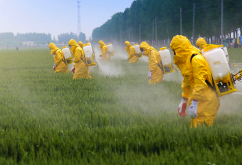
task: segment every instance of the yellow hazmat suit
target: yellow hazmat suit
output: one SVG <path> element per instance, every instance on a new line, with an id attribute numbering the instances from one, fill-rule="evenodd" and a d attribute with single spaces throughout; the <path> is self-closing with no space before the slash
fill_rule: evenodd
<path id="1" fill-rule="evenodd" d="M 131 45 L 129 41 L 125 41 L 125 45 L 128 47 L 124 48 L 127 50 L 128 55 L 129 63 L 137 63 L 139 60 L 136 54 L 135 48 Z"/>
<path id="2" fill-rule="evenodd" d="M 68 65 L 63 61 L 65 60 L 64 55 L 62 51 L 63 50 L 58 49 L 54 43 L 51 43 L 50 42 L 49 47 L 51 50 L 51 54 L 55 54 L 54 59 L 56 65 L 56 69 L 55 73 L 68 73 Z"/>
<path id="3" fill-rule="evenodd" d="M 149 66 L 149 72 L 151 72 L 151 78 L 149 82 L 149 84 L 161 83 L 163 79 L 163 73 L 162 69 L 163 69 L 161 61 L 161 58 L 159 53 L 156 49 L 152 47 L 146 42 L 142 42 L 140 45 L 140 48 L 144 50 L 144 51 L 143 55 L 148 56 Z"/>
<path id="4" fill-rule="evenodd" d="M 200 54 L 198 50 L 193 47 L 190 42 L 186 37 L 180 35 L 176 35 L 172 40 L 170 45 L 172 50 L 175 51 L 174 62 L 179 68 L 184 79 L 183 80 L 181 87 L 183 91 L 182 96 L 189 99 L 189 104 L 190 106 L 193 100 L 198 100 L 197 117 L 194 119 L 192 119 L 192 126 L 197 127 L 197 125 L 205 123 L 210 126 L 213 125 L 213 121 L 219 108 L 220 104 L 220 100 L 215 91 L 210 87 L 209 87 L 205 81 L 208 80 L 212 85 L 212 77 L 210 69 L 204 57 Z M 193 54 L 197 54 L 191 60 Z"/>
<path id="5" fill-rule="evenodd" d="M 75 65 L 74 64 L 75 69 L 75 73 L 73 77 L 73 79 L 84 78 L 91 78 L 90 74 L 89 76 L 88 66 L 86 65 L 84 52 L 83 50 L 77 43 L 74 39 L 71 39 L 68 44 L 70 44 L 68 45 L 72 47 L 71 48 L 70 50 L 73 54 Z"/>
<path id="6" fill-rule="evenodd" d="M 78 43 L 81 48 L 83 49 L 84 45 L 80 40 Z"/>
<path id="7" fill-rule="evenodd" d="M 105 60 L 110 60 L 110 55 L 107 53 L 108 49 L 104 42 L 101 40 L 99 42 L 100 46 L 98 47 L 101 48 L 102 56 L 102 60 L 107 61 Z"/>
<path id="8" fill-rule="evenodd" d="M 207 45 L 206 40 L 204 38 L 200 38 L 196 41 L 196 45 L 200 48 L 200 50 L 204 49 L 204 46 Z"/>

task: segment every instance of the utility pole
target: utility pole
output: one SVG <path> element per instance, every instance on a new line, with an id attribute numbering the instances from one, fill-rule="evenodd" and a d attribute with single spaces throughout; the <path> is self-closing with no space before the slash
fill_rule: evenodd
<path id="1" fill-rule="evenodd" d="M 81 25 L 80 12 L 80 0 L 77 1 L 78 15 L 78 21 L 77 34 L 78 39 L 79 37 L 80 32 L 81 34 Z"/>
<path id="2" fill-rule="evenodd" d="M 131 39 L 133 42 L 133 27 L 131 27 Z"/>
<path id="3" fill-rule="evenodd" d="M 155 29 L 154 26 L 155 24 L 153 19 L 153 27 L 152 40 L 152 44 L 154 41 L 154 32 L 155 34 L 154 29 Z M 154 45 L 153 44 L 153 46 L 154 46 Z"/>
<path id="4" fill-rule="evenodd" d="M 166 26 L 168 38 L 168 43 L 169 41 L 169 33 L 167 24 L 167 20 L 166 22 Z"/>
<path id="5" fill-rule="evenodd" d="M 120 41 L 122 45 L 122 31 L 120 29 Z"/>
<path id="6" fill-rule="evenodd" d="M 139 24 L 139 43 L 141 43 L 141 24 Z"/>
<path id="7" fill-rule="evenodd" d="M 180 35 L 182 35 L 182 8 L 180 8 Z"/>
<path id="8" fill-rule="evenodd" d="M 193 5 L 193 45 L 195 45 L 195 2 Z"/>
<path id="9" fill-rule="evenodd" d="M 223 44 L 223 0 L 221 0 L 221 44 Z"/>
<path id="10" fill-rule="evenodd" d="M 158 45 L 157 38 L 157 19 L 155 17 L 155 25 L 156 37 L 156 47 Z"/>

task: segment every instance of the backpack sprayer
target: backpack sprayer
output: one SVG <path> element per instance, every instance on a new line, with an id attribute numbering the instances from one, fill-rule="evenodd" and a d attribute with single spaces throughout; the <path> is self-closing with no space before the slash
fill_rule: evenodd
<path id="1" fill-rule="evenodd" d="M 64 55 L 64 59 L 65 57 L 64 62 L 68 65 L 68 69 L 70 73 L 71 72 L 73 67 L 74 67 L 73 57 L 72 56 L 70 50 L 67 46 L 63 47 L 62 46 L 62 51 Z"/>
<path id="2" fill-rule="evenodd" d="M 114 49 L 112 44 L 110 42 L 107 46 L 108 50 L 107 52 L 110 56 L 114 56 L 115 54 L 114 53 Z"/>
<path id="3" fill-rule="evenodd" d="M 96 63 L 95 54 L 92 47 L 90 46 L 92 45 L 85 45 L 83 48 L 83 49 L 85 56 L 85 62 L 87 66 L 96 66 L 97 64 Z"/>
<path id="4" fill-rule="evenodd" d="M 133 46 L 135 49 L 135 56 L 137 56 L 139 58 L 143 57 L 142 52 L 141 52 L 138 44 L 134 44 Z"/>
<path id="5" fill-rule="evenodd" d="M 174 72 L 172 61 L 171 57 L 170 52 L 167 48 L 168 47 L 162 47 L 164 48 L 160 48 L 159 54 L 160 54 L 162 62 L 164 74 L 166 74 Z"/>
<path id="6" fill-rule="evenodd" d="M 237 91 L 237 90 L 234 85 L 236 80 L 241 80 L 242 70 L 235 74 L 230 73 L 230 69 L 227 57 L 223 49 L 221 49 L 222 45 L 210 45 L 212 44 L 205 46 L 204 50 L 203 51 L 203 56 L 206 60 L 209 66 L 212 73 L 213 81 L 214 84 L 213 85 L 219 97 L 222 96 L 232 93 Z"/>

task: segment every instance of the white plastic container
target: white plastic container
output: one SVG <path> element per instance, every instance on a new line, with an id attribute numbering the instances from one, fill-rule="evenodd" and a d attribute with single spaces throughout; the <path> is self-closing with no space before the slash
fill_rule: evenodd
<path id="1" fill-rule="evenodd" d="M 70 63 L 72 64 L 68 64 L 68 68 L 69 72 L 72 72 L 72 68 L 73 68 L 75 63 Z"/>
<path id="2" fill-rule="evenodd" d="M 170 51 L 167 49 L 163 49 L 165 50 L 160 50 L 159 53 L 161 57 L 163 66 L 166 66 L 172 63 L 171 54 L 170 56 Z"/>
<path id="3" fill-rule="evenodd" d="M 84 46 L 83 48 L 85 55 L 86 58 L 91 58 L 93 53 L 92 47 L 89 45 L 88 46 Z"/>
<path id="4" fill-rule="evenodd" d="M 67 59 L 71 57 L 71 53 L 69 49 L 70 48 L 66 48 L 62 49 L 62 51 L 64 55 L 65 59 Z"/>
<path id="5" fill-rule="evenodd" d="M 227 47 L 224 47 L 222 48 L 225 54 L 227 61 L 228 63 L 229 61 L 229 57 L 227 49 Z"/>
<path id="6" fill-rule="evenodd" d="M 108 46 L 107 44 L 108 50 L 108 51 L 112 52 L 114 49 L 113 50 L 113 46 L 114 45 L 110 44 Z"/>
<path id="7" fill-rule="evenodd" d="M 139 46 L 140 45 L 136 45 L 134 46 L 136 53 L 137 54 L 141 53 Z"/>
<path id="8" fill-rule="evenodd" d="M 226 58 L 224 54 L 224 51 L 220 48 L 216 48 L 209 50 L 206 52 L 204 52 L 204 55 L 203 55 L 207 62 L 211 70 L 213 77 L 214 81 L 218 80 L 222 80 L 222 78 L 225 78 L 230 73 L 230 69 Z"/>

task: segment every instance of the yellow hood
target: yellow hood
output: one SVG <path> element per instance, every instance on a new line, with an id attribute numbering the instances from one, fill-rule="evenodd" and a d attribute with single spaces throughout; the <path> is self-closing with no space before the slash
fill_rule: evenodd
<path id="1" fill-rule="evenodd" d="M 157 50 L 155 48 L 151 47 L 148 43 L 143 41 L 140 45 L 140 48 L 144 49 L 144 51 L 143 55 L 146 55 L 147 56 L 151 50 Z"/>
<path id="2" fill-rule="evenodd" d="M 74 50 L 78 47 L 80 47 L 74 39 L 71 39 L 68 43 L 69 47 L 70 45 L 71 47 L 70 51 L 73 52 L 74 52 Z"/>
<path id="3" fill-rule="evenodd" d="M 100 45 L 99 48 L 103 48 L 101 47 L 105 46 L 105 44 L 101 39 L 99 42 Z"/>
<path id="4" fill-rule="evenodd" d="M 178 36 L 173 37 L 172 42 L 171 40 L 170 46 L 173 51 L 175 51 L 176 55 L 174 57 L 174 63 L 183 63 L 189 58 L 193 55 L 191 54 L 197 54 L 199 53 L 198 49 L 196 49 L 186 37 L 181 35 L 176 35 Z"/>
<path id="5" fill-rule="evenodd" d="M 51 53 L 49 54 L 55 54 L 58 49 L 56 45 L 54 43 L 50 43 L 49 46 L 50 50 L 51 48 Z"/>
<path id="6" fill-rule="evenodd" d="M 84 45 L 80 40 L 78 43 L 81 48 L 85 47 L 84 46 Z"/>
<path id="7" fill-rule="evenodd" d="M 204 49 L 204 46 L 207 45 L 206 40 L 204 38 L 200 38 L 196 41 L 196 45 L 200 48 L 200 50 Z"/>
<path id="8" fill-rule="evenodd" d="M 132 46 L 129 41 L 125 41 L 125 45 L 126 45 L 125 49 L 128 50 L 130 50 L 128 49 Z"/>

